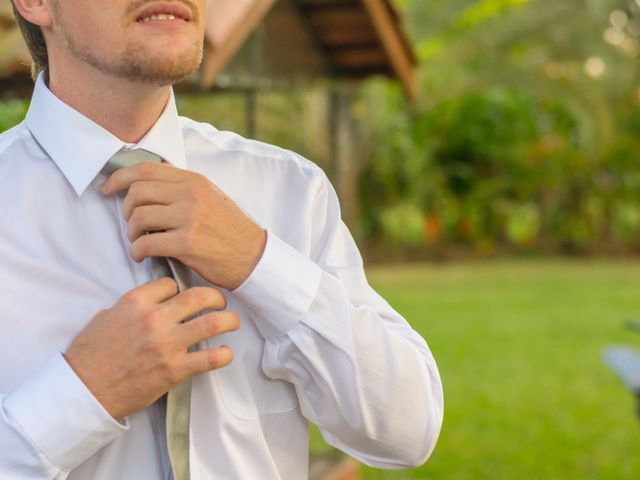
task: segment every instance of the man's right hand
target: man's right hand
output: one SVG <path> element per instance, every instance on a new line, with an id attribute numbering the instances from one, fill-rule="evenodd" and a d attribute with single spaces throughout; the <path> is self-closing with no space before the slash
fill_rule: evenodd
<path id="1" fill-rule="evenodd" d="M 148 406 L 173 387 L 195 375 L 226 366 L 232 361 L 233 354 L 230 348 L 225 346 L 187 353 L 190 346 L 219 334 L 239 329 L 239 317 L 234 311 L 224 311 L 226 304 L 223 294 L 214 288 L 194 287 L 178 294 L 176 282 L 168 277 L 149 282 L 126 293 L 111 309 L 100 311 L 73 341 L 64 355 L 70 366 L 112 417 L 120 419 Z M 215 310 L 185 323 L 181 322 L 204 310 Z"/>

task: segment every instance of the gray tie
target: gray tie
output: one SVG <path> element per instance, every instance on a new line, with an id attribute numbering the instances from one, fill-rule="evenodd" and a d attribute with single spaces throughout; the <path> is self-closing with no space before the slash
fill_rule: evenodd
<path id="1" fill-rule="evenodd" d="M 189 432 L 190 414 L 191 382 L 187 381 L 175 387 L 166 394 L 166 425 L 167 445 L 172 469 L 175 480 L 189 480 L 190 476 L 189 469 Z M 161 163 L 162 159 L 157 155 L 142 149 L 121 150 L 110 159 L 101 172 L 108 176 L 120 169 L 146 161 L 157 163 Z M 165 277 L 173 278 L 177 283 L 180 292 L 188 288 L 187 278 L 188 272 L 187 267 L 175 259 L 163 257 L 151 257 L 154 279 Z"/>

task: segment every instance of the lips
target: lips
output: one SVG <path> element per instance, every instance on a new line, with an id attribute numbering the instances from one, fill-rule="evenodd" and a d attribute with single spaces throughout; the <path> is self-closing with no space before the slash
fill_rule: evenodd
<path id="1" fill-rule="evenodd" d="M 189 23 L 192 19 L 192 13 L 186 5 L 182 3 L 172 2 L 155 2 L 149 4 L 143 8 L 137 16 L 136 21 L 140 23 L 163 20 L 181 20 Z"/>

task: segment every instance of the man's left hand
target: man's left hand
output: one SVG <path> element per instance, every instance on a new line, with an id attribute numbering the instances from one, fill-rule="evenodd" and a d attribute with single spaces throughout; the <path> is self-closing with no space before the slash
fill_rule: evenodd
<path id="1" fill-rule="evenodd" d="M 165 163 L 159 164 L 145 162 L 116 171 L 102 186 L 102 194 L 109 195 L 128 189 L 123 206 L 125 219 L 128 225 L 128 238 L 132 242 L 130 254 L 137 263 L 148 257 L 162 256 L 175 258 L 194 270 L 206 280 L 218 286 L 232 290 L 241 285 L 249 276 L 262 256 L 266 242 L 266 232 L 250 218 L 229 198 L 203 175 L 177 168 Z"/>

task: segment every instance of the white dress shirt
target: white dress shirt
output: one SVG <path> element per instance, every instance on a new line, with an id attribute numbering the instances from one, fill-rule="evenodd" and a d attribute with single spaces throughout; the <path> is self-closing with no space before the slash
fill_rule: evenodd
<path id="1" fill-rule="evenodd" d="M 425 341 L 367 284 L 360 254 L 341 218 L 336 195 L 320 168 L 296 154 L 177 116 L 173 94 L 161 117 L 137 147 L 152 151 L 175 166 L 204 174 L 268 232 L 266 250 L 251 276 L 235 291 L 224 291 L 229 307 L 241 314 L 241 330 L 210 339 L 208 346 L 230 345 L 235 353 L 231 366 L 193 378 L 190 463 L 192 480 L 300 480 L 308 477 L 308 421 L 318 424 L 326 441 L 365 463 L 382 469 L 422 465 L 433 449 L 441 427 L 443 411 L 442 389 L 437 367 Z M 163 480 L 170 477 L 164 434 L 164 421 L 156 404 L 119 422 L 111 418 L 69 366 L 61 354 L 99 310 L 112 307 L 124 293 L 152 279 L 150 260 L 138 264 L 130 258 L 126 224 L 122 212 L 123 195 L 104 197 L 98 188 L 106 178 L 99 173 L 110 157 L 126 144 L 55 97 L 39 76 L 26 120 L 0 137 L 0 479 Z M 192 284 L 208 284 L 193 273 Z"/>

